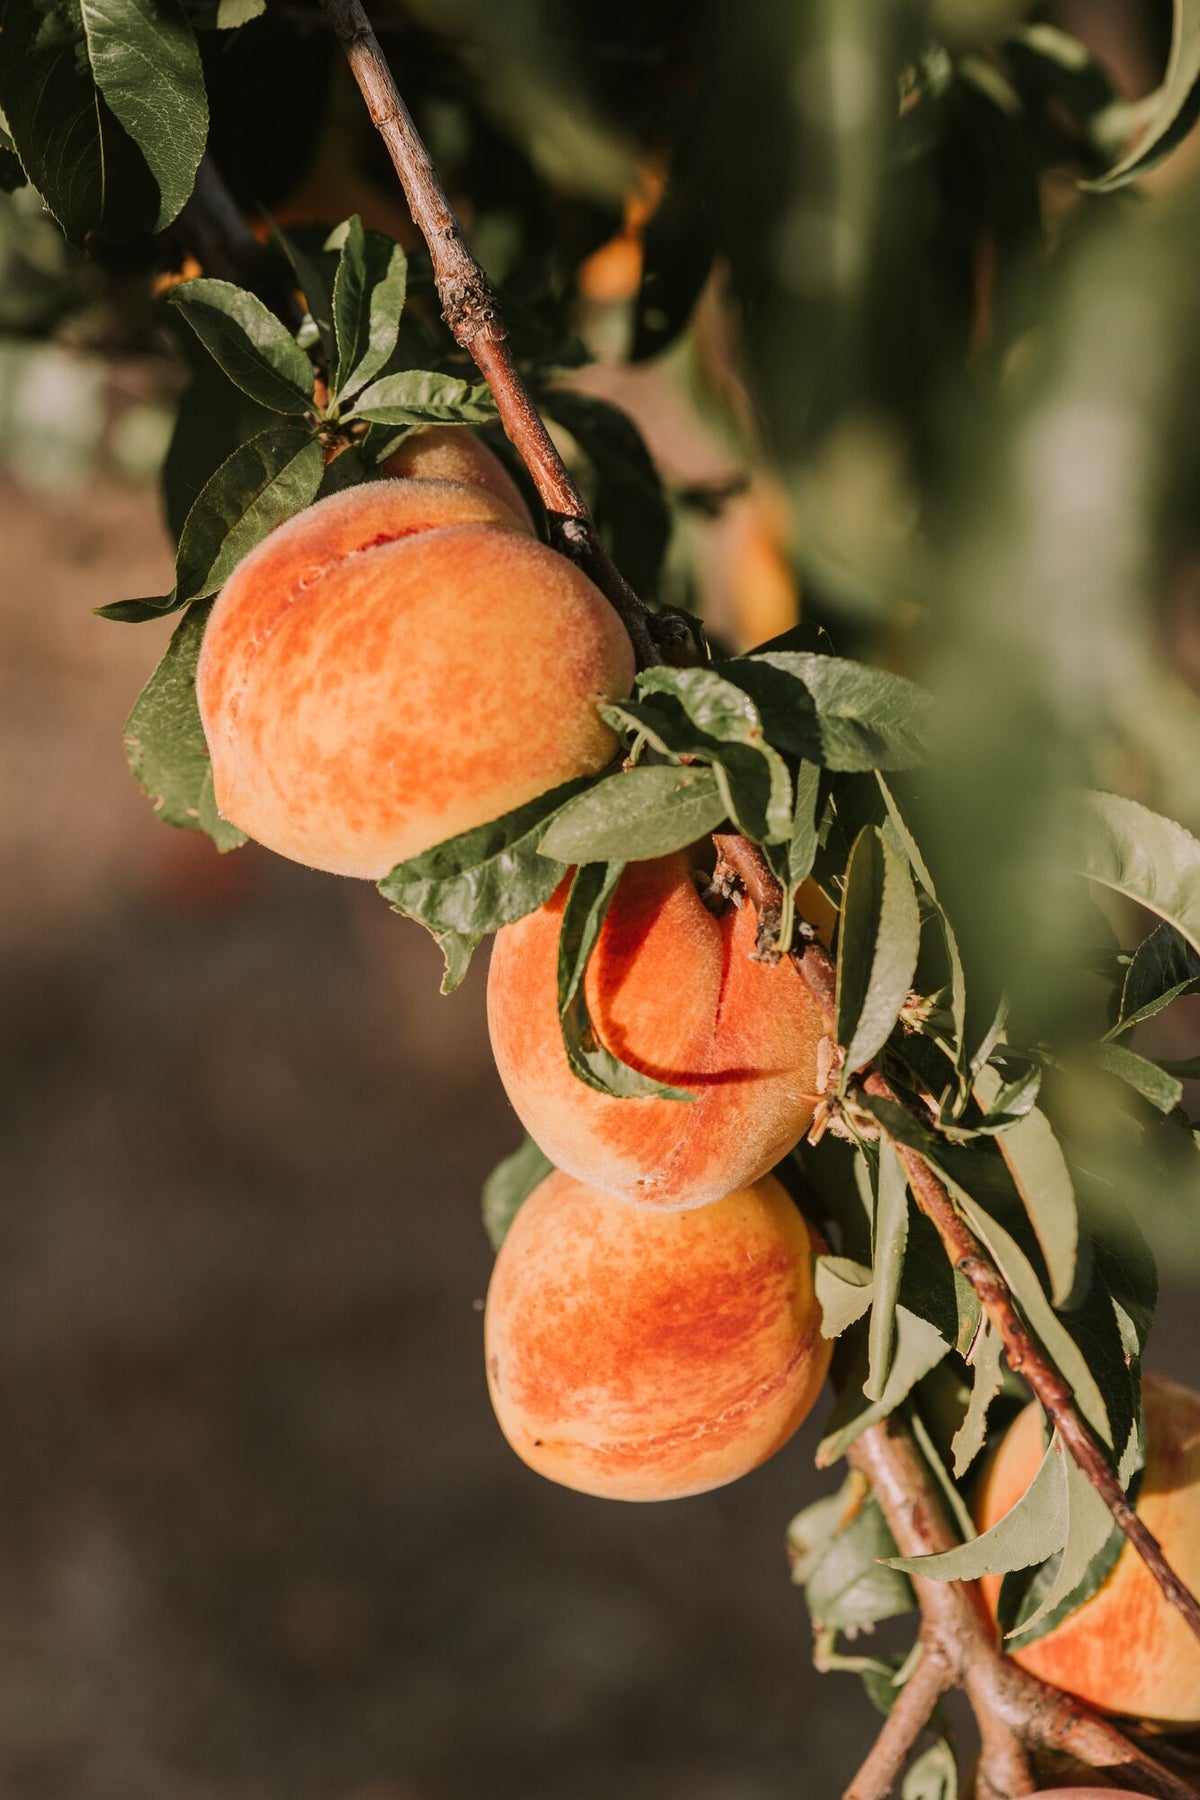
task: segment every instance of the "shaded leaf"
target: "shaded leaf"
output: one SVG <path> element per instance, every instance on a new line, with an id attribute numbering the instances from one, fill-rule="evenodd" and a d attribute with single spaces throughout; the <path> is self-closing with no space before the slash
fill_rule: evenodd
<path id="1" fill-rule="evenodd" d="M 1195 951 L 1200 952 L 1200 842 L 1177 823 L 1135 802 L 1112 794 L 1096 792 L 1087 796 L 1088 835 L 1080 873 L 1141 903 L 1173 925 Z"/>
<path id="2" fill-rule="evenodd" d="M 595 395 L 554 387 L 540 396 L 546 411 L 572 434 L 595 472 L 592 511 L 618 566 L 637 591 L 652 598 L 656 593 L 670 532 L 670 517 L 660 478 L 636 424 L 623 411 Z"/>
<path id="3" fill-rule="evenodd" d="M 1144 1020 L 1154 1016 L 1177 998 L 1200 989 L 1200 953 L 1169 923 L 1163 922 L 1150 933 L 1138 947 L 1127 969 L 1120 1000 L 1118 1026 L 1111 1035 L 1125 1032 Z"/>
<path id="4" fill-rule="evenodd" d="M 198 50 L 191 25 L 176 0 L 107 0 L 102 8 L 74 0 L 0 0 L 0 106 L 25 170 L 71 241 L 83 245 L 90 237 L 125 238 L 163 229 L 178 213 L 191 192 L 208 131 L 208 109 Z"/>
<path id="5" fill-rule="evenodd" d="M 887 1559 L 895 1555 L 895 1544 L 875 1497 L 867 1495 L 828 1542 L 805 1583 L 805 1598 L 815 1626 L 837 1631 L 851 1631 L 911 1612 L 917 1603 L 909 1578 L 888 1566 Z"/>
<path id="6" fill-rule="evenodd" d="M 1034 1228 L 1051 1280 L 1051 1297 L 1056 1306 L 1064 1306 L 1074 1287 L 1078 1241 L 1078 1211 L 1067 1161 L 1047 1116 L 1034 1106 L 1021 1118 L 996 1135 L 996 1141 Z M 998 1111 L 1004 1087 L 999 1071 L 989 1064 L 976 1075 L 975 1091 L 985 1112 Z"/>
<path id="7" fill-rule="evenodd" d="M 739 831 L 756 843 L 786 842 L 791 832 L 791 781 L 783 758 L 753 732 L 722 738 L 702 729 L 688 715 L 678 695 L 662 691 L 648 701 L 632 700 L 600 706 L 601 715 L 614 729 L 639 733 L 663 755 L 702 761 L 711 766 L 726 814 L 732 818 Z M 682 671 L 701 675 L 708 671 Z"/>
<path id="8" fill-rule="evenodd" d="M 1093 1047 L 1092 1058 L 1101 1069 L 1121 1080 L 1151 1105 L 1164 1114 L 1171 1112 L 1181 1102 L 1183 1090 L 1181 1078 L 1123 1045 L 1111 1042 L 1103 1042 Z"/>
<path id="9" fill-rule="evenodd" d="M 251 398 L 275 412 L 301 415 L 313 409 L 314 374 L 310 361 L 281 321 L 253 294 L 226 281 L 203 277 L 183 283 L 172 292 L 169 302 L 179 310 L 230 380 Z"/>
<path id="10" fill-rule="evenodd" d="M 873 1296 L 869 1335 L 869 1373 L 863 1389 L 869 1400 L 879 1400 L 886 1390 L 895 1332 L 895 1314 L 903 1272 L 909 1220 L 907 1178 L 893 1145 L 885 1138 L 880 1139 L 873 1230 Z"/>
<path id="11" fill-rule="evenodd" d="M 725 816 L 725 804 L 711 769 L 673 765 L 640 766 L 611 776 L 583 792 L 557 815 L 542 841 L 540 853 L 564 863 L 643 860 L 662 856 L 683 848 L 715 829 Z"/>
<path id="12" fill-rule="evenodd" d="M 103 617 L 133 623 L 169 612 L 190 601 L 216 593 L 241 560 L 276 527 L 305 508 L 317 494 L 323 476 L 323 455 L 320 444 L 302 425 L 280 424 L 266 429 L 234 451 L 209 479 L 188 513 L 180 539 L 176 565 L 176 587 L 169 596 L 120 602 L 98 609 Z"/>
<path id="13" fill-rule="evenodd" d="M 471 383 L 433 372 L 409 370 L 374 381 L 355 398 L 344 416 L 361 418 L 387 425 L 413 425 L 427 423 L 471 424 L 487 422 L 496 416 L 495 402 L 486 383 Z"/>
<path id="14" fill-rule="evenodd" d="M 1004 1517 L 988 1531 L 948 1551 L 925 1556 L 891 1558 L 890 1567 L 938 1580 L 973 1580 L 983 1576 L 1039 1564 L 1062 1549 L 1067 1535 L 1068 1503 L 1064 1454 L 1056 1438 L 1047 1450 L 1041 1464 L 1028 1489 Z"/>
<path id="15" fill-rule="evenodd" d="M 869 1403 L 861 1390 L 867 1371 L 865 1345 L 847 1376 L 816 1453 L 816 1465 L 823 1468 L 835 1462 L 870 1425 L 891 1414 L 917 1383 L 948 1354 L 948 1343 L 932 1324 L 900 1305 L 896 1313 L 896 1334 L 891 1367 L 885 1390 L 879 1400 Z"/>
<path id="16" fill-rule="evenodd" d="M 1003 1385 L 1003 1339 L 989 1320 L 983 1320 L 968 1360 L 973 1370 L 973 1382 L 966 1412 L 952 1442 L 953 1472 L 957 1480 L 964 1475 L 982 1449 L 986 1440 L 988 1413 L 992 1402 L 999 1394 Z"/>
<path id="17" fill-rule="evenodd" d="M 537 854 L 542 835 L 561 807 L 588 785 L 587 777 L 568 782 L 492 821 L 461 834 L 397 865 L 376 885 L 395 910 L 422 923 L 437 938 L 447 956 L 447 982 L 452 988 L 462 977 L 471 952 L 483 936 L 534 911 L 548 900 L 566 873 L 565 866 Z"/>
<path id="18" fill-rule="evenodd" d="M 498 1252 L 519 1209 L 525 1200 L 553 1170 L 553 1165 L 527 1134 L 520 1147 L 499 1162 L 486 1179 L 482 1192 L 482 1215 L 485 1228 L 493 1249 Z"/>
<path id="19" fill-rule="evenodd" d="M 916 967 L 921 927 L 916 898 L 906 864 L 879 828 L 868 826 L 858 835 L 847 867 L 838 943 L 837 972 L 837 1037 L 846 1048 L 845 1077 L 864 1066 L 880 1051 L 889 1036 L 906 1001 Z"/>
<path id="20" fill-rule="evenodd" d="M 819 811 L 821 788 L 821 772 L 817 764 L 802 759 L 795 775 L 792 832 L 787 848 L 788 880 L 792 889 L 797 889 L 811 874 L 818 849 Z"/>
<path id="21" fill-rule="evenodd" d="M 1068 1515 L 1065 1544 L 1043 1582 L 1036 1584 L 1028 1597 L 1033 1603 L 1032 1610 L 1023 1609 L 1019 1626 L 1006 1635 L 1006 1644 L 1014 1650 L 1034 1641 L 1097 1589 L 1106 1562 L 1112 1570 L 1114 1541 L 1117 1555 L 1126 1542 L 1103 1499 L 1070 1457 L 1063 1455 Z"/>
<path id="22" fill-rule="evenodd" d="M 866 665 L 808 651 L 774 651 L 755 653 L 716 664 L 716 672 L 751 695 L 769 726 L 769 737 L 780 749 L 832 769 L 846 772 L 912 768 L 924 759 L 923 737 L 933 704 L 929 695 L 906 678 Z"/>
<path id="23" fill-rule="evenodd" d="M 1111 192 L 1139 178 L 1162 162 L 1187 136 L 1200 113 L 1200 11 L 1192 0 L 1175 0 L 1171 51 L 1163 83 L 1153 98 L 1149 121 L 1133 147 L 1104 175 L 1088 185 L 1098 192 Z"/>
<path id="24" fill-rule="evenodd" d="M 232 849 L 245 842 L 245 835 L 218 816 L 213 796 L 211 763 L 195 695 L 195 673 L 209 605 L 191 607 L 175 630 L 163 658 L 133 706 L 124 728 L 125 753 L 135 776 L 165 823 L 209 834 L 220 850 Z"/>
<path id="25" fill-rule="evenodd" d="M 584 865 L 576 870 L 563 912 L 558 951 L 558 1004 L 566 1055 L 573 1073 L 591 1089 L 612 1097 L 633 1099 L 652 1097 L 690 1103 L 695 1097 L 690 1091 L 664 1084 L 622 1062 L 598 1038 L 588 1012 L 585 989 L 586 968 L 624 868 L 621 862 Z"/>
<path id="26" fill-rule="evenodd" d="M 873 1279 L 871 1269 L 846 1257 L 823 1253 L 816 1258 L 814 1275 L 816 1295 L 822 1312 L 821 1332 L 828 1339 L 835 1339 L 867 1312 L 873 1298 Z"/>
<path id="27" fill-rule="evenodd" d="M 332 309 L 337 348 L 337 359 L 332 389 L 337 398 L 355 393 L 384 369 L 396 346 L 407 287 L 407 259 L 401 246 L 380 232 L 365 230 L 357 213 L 348 219 L 333 286 Z"/>
<path id="28" fill-rule="evenodd" d="M 956 1800 L 959 1792 L 957 1763 L 952 1749 L 945 1737 L 939 1740 L 913 1760 L 904 1777 L 901 1788 L 901 1800 Z"/>

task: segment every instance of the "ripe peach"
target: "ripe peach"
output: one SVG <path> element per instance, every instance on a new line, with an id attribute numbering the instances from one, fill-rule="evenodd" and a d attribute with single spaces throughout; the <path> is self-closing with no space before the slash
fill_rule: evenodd
<path id="1" fill-rule="evenodd" d="M 566 882 L 540 911 L 500 930 L 493 945 L 487 1007 L 493 1052 L 507 1094 L 524 1125 L 554 1164 L 602 1191 L 643 1206 L 670 1211 L 704 1205 L 759 1178 L 796 1143 L 812 1119 L 817 1091 L 817 1051 L 824 1032 L 819 1013 L 795 968 L 786 960 L 773 967 L 752 960 L 756 921 L 749 904 L 715 916 L 704 906 L 692 877 L 686 852 L 627 866 L 611 906 L 584 980 L 591 1022 L 605 1046 L 639 1071 L 696 1094 L 690 1103 L 658 1098 L 612 1098 L 594 1090 L 573 1076 L 564 1051 L 556 1005 L 556 964 Z"/>
<path id="2" fill-rule="evenodd" d="M 1175 1727 L 1200 1725 L 1200 1646 L 1181 1614 L 1171 1607 L 1132 1547 L 1127 1543 L 1106 1582 L 1078 1610 L 1042 1638 L 1013 1654 L 1017 1663 L 1097 1708 Z M 1143 1382 L 1147 1458 L 1136 1511 L 1159 1540 L 1173 1568 L 1194 1591 L 1200 1586 L 1200 1395 L 1163 1378 L 1149 1375 Z M 1026 1490 L 1042 1458 L 1041 1411 L 1032 1404 L 1015 1420 L 985 1472 L 977 1518 L 981 1531 L 994 1525 Z M 994 1613 L 1001 1580 L 995 1576 L 983 1580 L 983 1591 Z"/>
<path id="3" fill-rule="evenodd" d="M 237 566 L 209 617 L 197 673 L 197 695 L 211 757 L 217 808 L 250 836 L 285 856 L 332 872 L 378 879 L 398 862 L 507 811 L 570 778 L 599 770 L 614 753 L 615 739 L 598 717 L 596 702 L 627 694 L 635 669 L 626 632 L 597 588 L 567 560 L 531 538 L 507 505 L 479 485 L 419 478 L 368 483 L 327 497 L 276 530 Z"/>
<path id="4" fill-rule="evenodd" d="M 525 527 L 532 532 L 533 524 L 522 494 L 502 462 L 484 442 L 463 427 L 429 425 L 413 431 L 383 465 L 385 472 L 394 478 L 451 480 L 483 488 L 508 507 Z"/>
<path id="5" fill-rule="evenodd" d="M 556 1171 L 544 1180 L 520 1209 L 497 1258 L 487 1298 L 485 1336 L 489 1390 L 502 1431 L 517 1454 L 534 1470 L 566 1486 L 601 1497 L 642 1500 L 679 1498 L 725 1484 L 762 1463 L 786 1442 L 810 1412 L 827 1372 L 832 1346 L 822 1337 L 813 1281 L 813 1247 L 806 1224 L 777 1179 L 766 1177 L 700 1211 L 676 1215 L 632 1210 Z"/>

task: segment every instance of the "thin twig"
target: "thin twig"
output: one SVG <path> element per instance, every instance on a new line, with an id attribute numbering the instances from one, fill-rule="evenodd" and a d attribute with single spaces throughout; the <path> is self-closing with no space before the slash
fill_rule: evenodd
<path id="1" fill-rule="evenodd" d="M 1160 1546 L 1128 1500 L 1101 1443 L 1076 1406 L 1072 1390 L 1030 1333 L 993 1258 L 964 1220 L 936 1171 L 917 1150 L 892 1138 L 918 1207 L 935 1226 L 950 1264 L 965 1277 L 1002 1338 L 1009 1366 L 1026 1380 L 1058 1432 L 1065 1449 L 1101 1496 L 1115 1521 L 1142 1558 L 1166 1598 L 1200 1638 L 1200 1602 L 1173 1571 Z M 720 860 L 735 872 L 759 913 L 779 906 L 782 890 L 760 850 L 739 836 L 720 834 L 714 839 Z M 811 941 L 791 956 L 816 1001 L 828 1029 L 836 1035 L 836 971 L 832 957 L 817 941 Z M 898 1104 L 895 1090 L 876 1069 L 862 1076 L 862 1090 L 873 1097 Z"/>
<path id="2" fill-rule="evenodd" d="M 655 666 L 663 660 L 650 629 L 648 610 L 616 568 L 582 498 L 535 407 L 515 361 L 493 290 L 466 242 L 422 140 L 399 91 L 361 0 L 320 0 L 324 11 L 340 41 L 371 117 L 389 153 L 413 217 L 428 246 L 443 315 L 458 344 L 472 356 L 493 393 L 502 425 L 523 459 L 546 510 L 552 544 L 584 570 L 613 605 L 631 638 L 639 667 Z"/>
<path id="3" fill-rule="evenodd" d="M 922 1643 L 920 1657 L 892 1707 L 876 1740 L 844 1794 L 843 1800 L 876 1800 L 890 1791 L 941 1697 L 954 1683 L 954 1671 L 946 1660 L 932 1632 Z"/>

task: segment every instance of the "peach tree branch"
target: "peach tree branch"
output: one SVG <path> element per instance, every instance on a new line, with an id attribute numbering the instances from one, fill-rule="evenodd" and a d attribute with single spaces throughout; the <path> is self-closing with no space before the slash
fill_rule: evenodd
<path id="1" fill-rule="evenodd" d="M 1067 1759 L 1166 1800 L 1195 1800 L 1196 1789 L 1074 1698 L 1028 1674 L 1003 1653 L 977 1583 L 938 1581 L 913 1575 L 912 1579 L 922 1614 L 923 1660 L 911 1679 L 916 1680 L 932 1647 L 948 1677 L 944 1686 L 964 1689 L 981 1730 L 981 1753 L 976 1785 L 982 1800 L 1009 1800 L 1034 1789 L 1029 1752 Z M 867 1477 L 900 1553 L 908 1558 L 946 1552 L 960 1541 L 945 1509 L 938 1488 L 907 1425 L 895 1414 L 865 1430 L 847 1452 L 847 1461 Z M 924 1691 L 894 1730 L 886 1760 L 873 1748 L 846 1793 L 846 1800 L 883 1800 L 928 1718 Z"/>
<path id="2" fill-rule="evenodd" d="M 651 630 L 649 611 L 617 569 L 574 482 L 537 411 L 509 344 L 507 331 L 486 274 L 470 250 L 388 64 L 361 0 L 321 0 L 321 5 L 342 46 L 373 121 L 389 153 L 413 217 L 428 246 L 443 316 L 458 344 L 471 355 L 492 392 L 503 427 L 523 459 L 546 510 L 552 545 L 584 570 L 616 610 L 630 636 L 640 668 L 664 661 Z"/>
<path id="3" fill-rule="evenodd" d="M 1010 1368 L 1027 1382 L 1057 1430 L 1065 1448 L 1103 1500 L 1117 1525 L 1135 1548 L 1170 1604 L 1184 1617 L 1194 1634 L 1200 1638 L 1200 1602 L 1172 1569 L 1156 1539 L 1135 1512 L 1111 1466 L 1102 1444 L 1077 1408 L 1072 1391 L 1022 1321 L 1012 1294 L 993 1258 L 962 1217 L 937 1172 L 920 1152 L 889 1134 L 905 1171 L 916 1203 L 935 1228 L 949 1262 L 967 1280 L 1002 1339 Z M 760 851 L 742 837 L 719 833 L 715 839 L 719 857 L 737 877 L 761 917 L 777 916 L 782 896 L 778 881 Z M 833 960 L 820 944 L 813 940 L 791 955 L 831 1032 L 836 1032 L 836 972 Z M 898 1096 L 883 1075 L 873 1068 L 862 1076 L 863 1092 L 898 1105 Z"/>

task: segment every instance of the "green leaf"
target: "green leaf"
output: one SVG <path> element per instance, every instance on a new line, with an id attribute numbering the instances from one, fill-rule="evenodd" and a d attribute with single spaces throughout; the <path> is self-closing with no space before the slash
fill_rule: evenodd
<path id="1" fill-rule="evenodd" d="M 956 1479 L 961 1479 L 985 1445 L 988 1411 L 1003 1387 L 1003 1340 L 991 1321 L 984 1319 L 968 1358 L 973 1371 L 973 1382 L 966 1412 L 952 1442 L 953 1472 Z"/>
<path id="2" fill-rule="evenodd" d="M 873 1279 L 871 1269 L 844 1256 L 821 1254 L 815 1260 L 815 1290 L 822 1314 L 821 1334 L 828 1339 L 835 1339 L 866 1313 L 873 1300 Z"/>
<path id="3" fill-rule="evenodd" d="M 1051 1280 L 1051 1297 L 1056 1307 L 1065 1305 L 1074 1287 L 1079 1233 L 1077 1204 L 1067 1162 L 1049 1119 L 1035 1106 L 1014 1123 L 996 1134 L 996 1142 L 1035 1231 Z M 975 1092 L 985 1113 L 997 1110 L 1004 1086 L 1000 1072 L 988 1064 L 976 1077 Z"/>
<path id="4" fill-rule="evenodd" d="M 906 1001 L 916 968 L 921 926 L 916 898 L 905 861 L 878 827 L 865 826 L 855 842 L 847 869 L 838 940 L 837 977 L 837 1041 L 846 1047 L 845 1075 L 864 1067 L 883 1048 Z"/>
<path id="5" fill-rule="evenodd" d="M 894 792 L 881 773 L 876 772 L 876 783 L 884 801 L 889 822 L 921 887 L 936 908 L 950 973 L 950 1011 L 954 1037 L 948 1048 L 960 1070 L 966 1058 L 966 995 L 964 967 L 955 931 L 939 899 L 928 867 Z M 965 1084 L 960 1082 L 960 1097 L 965 1097 Z"/>
<path id="6" fill-rule="evenodd" d="M 1114 1542 L 1118 1555 L 1125 1541 L 1106 1504 L 1086 1476 L 1068 1456 L 1063 1456 L 1068 1518 L 1065 1543 L 1045 1581 L 1029 1596 L 1035 1603 L 1030 1611 L 1023 1610 L 1018 1627 L 1006 1635 L 1006 1645 L 1013 1649 L 1024 1647 L 1039 1637 L 1096 1590 L 1096 1576 L 1106 1560 L 1111 1571 Z"/>
<path id="7" fill-rule="evenodd" d="M 314 371 L 309 359 L 279 319 L 253 294 L 227 281 L 201 277 L 181 284 L 171 294 L 171 304 L 178 308 L 224 372 L 248 396 L 274 412 L 302 415 L 314 409 Z"/>
<path id="8" fill-rule="evenodd" d="M 378 379 L 357 396 L 345 417 L 361 418 L 387 425 L 404 425 L 428 423 L 471 424 L 484 423 L 496 417 L 495 403 L 486 383 L 471 384 L 455 378 L 431 372 L 411 370 Z"/>
<path id="9" fill-rule="evenodd" d="M 816 1453 L 817 1467 L 826 1467 L 837 1461 L 867 1427 L 888 1416 L 907 1396 L 914 1386 L 942 1360 L 950 1348 L 943 1336 L 932 1324 L 900 1305 L 896 1313 L 896 1333 L 891 1367 L 885 1389 L 879 1400 L 869 1403 L 861 1390 L 867 1373 L 865 1345 L 848 1373 Z"/>
<path id="10" fill-rule="evenodd" d="M 957 1800 L 959 1790 L 957 1765 L 953 1751 L 946 1738 L 939 1738 L 937 1742 L 915 1759 L 907 1770 L 901 1788 L 901 1800 Z"/>
<path id="11" fill-rule="evenodd" d="M 986 1211 L 949 1170 L 970 1170 L 969 1153 L 943 1157 L 941 1171 L 970 1227 L 989 1249 L 1009 1288 L 1017 1300 L 1035 1334 L 1073 1390 L 1077 1405 L 1107 1445 L 1114 1440 L 1108 1409 L 1086 1357 L 1048 1301 L 1033 1266 L 1016 1241 L 990 1212 Z"/>
<path id="12" fill-rule="evenodd" d="M 336 368 L 337 344 L 333 320 L 333 283 L 338 263 L 338 257 L 326 247 L 306 246 L 299 238 L 309 236 L 302 228 L 284 231 L 274 227 L 272 233 L 291 265 L 304 298 L 308 312 L 316 328 L 328 368 L 331 372 Z"/>
<path id="13" fill-rule="evenodd" d="M 703 761 L 711 766 L 726 811 L 741 833 L 758 843 L 783 843 L 791 839 L 791 779 L 782 757 L 763 740 L 760 730 L 745 719 L 709 706 L 702 689 L 693 696 L 685 686 L 679 693 L 666 691 L 666 680 L 650 701 L 633 700 L 600 706 L 601 715 L 615 730 L 639 733 L 663 755 Z M 724 738 L 702 728 L 689 714 L 688 705 L 697 699 L 699 712 L 728 733 Z M 676 675 L 708 675 L 705 670 L 647 672 L 670 679 Z"/>
<path id="14" fill-rule="evenodd" d="M 567 782 L 489 823 L 453 837 L 395 867 L 376 885 L 395 910 L 427 926 L 447 955 L 446 992 L 461 981 L 472 952 L 483 936 L 536 910 L 548 900 L 566 873 L 565 866 L 537 854 L 546 826 L 571 799 L 589 785 L 589 777 Z"/>
<path id="15" fill-rule="evenodd" d="M 218 817 L 213 796 L 211 765 L 195 694 L 195 671 L 210 605 L 191 607 L 176 628 L 161 662 L 134 704 L 124 727 L 124 746 L 131 769 L 164 823 L 208 833 L 221 851 L 231 849 L 245 842 L 244 833 Z"/>
<path id="16" fill-rule="evenodd" d="M 796 773 L 791 837 L 787 847 L 788 880 L 794 892 L 812 873 L 819 843 L 819 811 L 821 788 L 821 772 L 817 763 L 801 760 Z"/>
<path id="17" fill-rule="evenodd" d="M 871 666 L 813 652 L 776 651 L 752 654 L 718 663 L 715 671 L 726 680 L 736 684 L 755 700 L 771 742 L 782 750 L 835 770 L 848 772 L 912 768 L 924 759 L 923 735 L 928 726 L 932 705 L 931 697 L 908 679 Z"/>
<path id="18" fill-rule="evenodd" d="M 553 1165 L 527 1134 L 520 1147 L 497 1164 L 485 1181 L 482 1192 L 482 1215 L 485 1228 L 493 1249 L 498 1252 L 521 1205 L 553 1170 Z"/>
<path id="19" fill-rule="evenodd" d="M 334 282 L 332 308 L 338 353 L 333 389 L 338 398 L 357 392 L 382 371 L 395 350 L 407 286 L 407 259 L 401 246 L 379 232 L 365 230 L 357 213 L 348 220 Z"/>
<path id="20" fill-rule="evenodd" d="M 1200 954 L 1170 923 L 1162 922 L 1139 945 L 1128 966 L 1120 1000 L 1119 1022 L 1110 1035 L 1115 1036 L 1156 1015 L 1177 998 L 1200 989 Z"/>
<path id="21" fill-rule="evenodd" d="M 1163 83 L 1151 100 L 1149 121 L 1133 147 L 1099 180 L 1086 184 L 1096 191 L 1109 193 L 1139 178 L 1165 160 L 1188 134 L 1200 113 L 1200 11 L 1192 0 L 1175 0 L 1171 51 Z"/>
<path id="22" fill-rule="evenodd" d="M 670 516 L 660 479 L 637 426 L 623 411 L 597 396 L 555 387 L 540 394 L 544 409 L 571 433 L 592 466 L 596 478 L 591 497 L 594 516 L 616 562 L 636 591 L 652 597 L 656 594 L 670 533 Z"/>
<path id="23" fill-rule="evenodd" d="M 867 1496 L 835 1534 L 817 1558 L 805 1584 L 805 1599 L 816 1630 L 853 1631 L 911 1612 L 917 1604 L 910 1580 L 889 1566 L 887 1559 L 895 1555 L 895 1544 L 875 1497 Z"/>
<path id="24" fill-rule="evenodd" d="M 1131 800 L 1111 794 L 1096 792 L 1087 795 L 1086 822 L 1090 828 L 1080 871 L 1089 878 L 1122 893 L 1169 921 L 1196 951 L 1200 953 L 1200 842 L 1180 825 Z"/>
<path id="25" fill-rule="evenodd" d="M 276 527 L 305 508 L 317 494 L 323 475 L 323 453 L 317 440 L 301 425 L 281 424 L 270 427 L 236 449 L 210 478 L 190 509 L 180 538 L 176 567 L 176 587 L 169 596 L 120 602 L 98 609 L 102 616 L 124 622 L 135 622 L 167 613 L 194 599 L 205 598 L 217 592 L 241 560 Z"/>
<path id="26" fill-rule="evenodd" d="M 1165 1070 L 1156 1063 L 1118 1043 L 1103 1042 L 1093 1047 L 1092 1060 L 1105 1072 L 1121 1080 L 1160 1112 L 1167 1114 L 1180 1104 L 1183 1092 L 1182 1083 L 1178 1076 Z"/>
<path id="27" fill-rule="evenodd" d="M 558 953 L 558 1007 L 567 1059 L 575 1076 L 596 1091 L 614 1098 L 659 1098 L 690 1103 L 695 1097 L 690 1091 L 663 1084 L 625 1064 L 600 1042 L 587 1011 L 584 974 L 625 865 L 620 862 L 584 865 L 576 870 L 563 912 Z"/>
<path id="28" fill-rule="evenodd" d="M 208 112 L 200 60 L 192 28 L 177 0 L 107 0 L 103 6 L 70 0 L 0 0 L 0 107 L 25 170 L 72 243 L 84 245 L 92 238 L 119 240 L 161 230 L 174 219 L 191 192 L 208 131 Z"/>
<path id="29" fill-rule="evenodd" d="M 1047 1450 L 1038 1471 L 1024 1495 L 989 1531 L 948 1551 L 924 1556 L 890 1558 L 890 1567 L 937 1580 L 973 1580 L 986 1575 L 1037 1565 L 1062 1549 L 1066 1539 L 1068 1518 L 1066 1458 L 1056 1438 Z"/>
<path id="30" fill-rule="evenodd" d="M 895 1316 L 903 1271 L 909 1219 L 907 1178 L 893 1145 L 887 1138 L 880 1138 L 876 1198 L 873 1225 L 873 1296 L 869 1334 L 869 1374 L 863 1388 L 868 1400 L 879 1401 L 886 1390 L 895 1335 Z"/>
<path id="31" fill-rule="evenodd" d="M 235 29 L 262 15 L 266 9 L 266 0 L 218 0 L 216 23 L 217 29 Z"/>
<path id="32" fill-rule="evenodd" d="M 560 811 L 542 841 L 539 852 L 563 863 L 642 860 L 660 857 L 683 848 L 714 830 L 725 817 L 725 806 L 711 768 L 683 768 L 675 764 L 638 767 L 616 773 L 588 789 Z"/>

